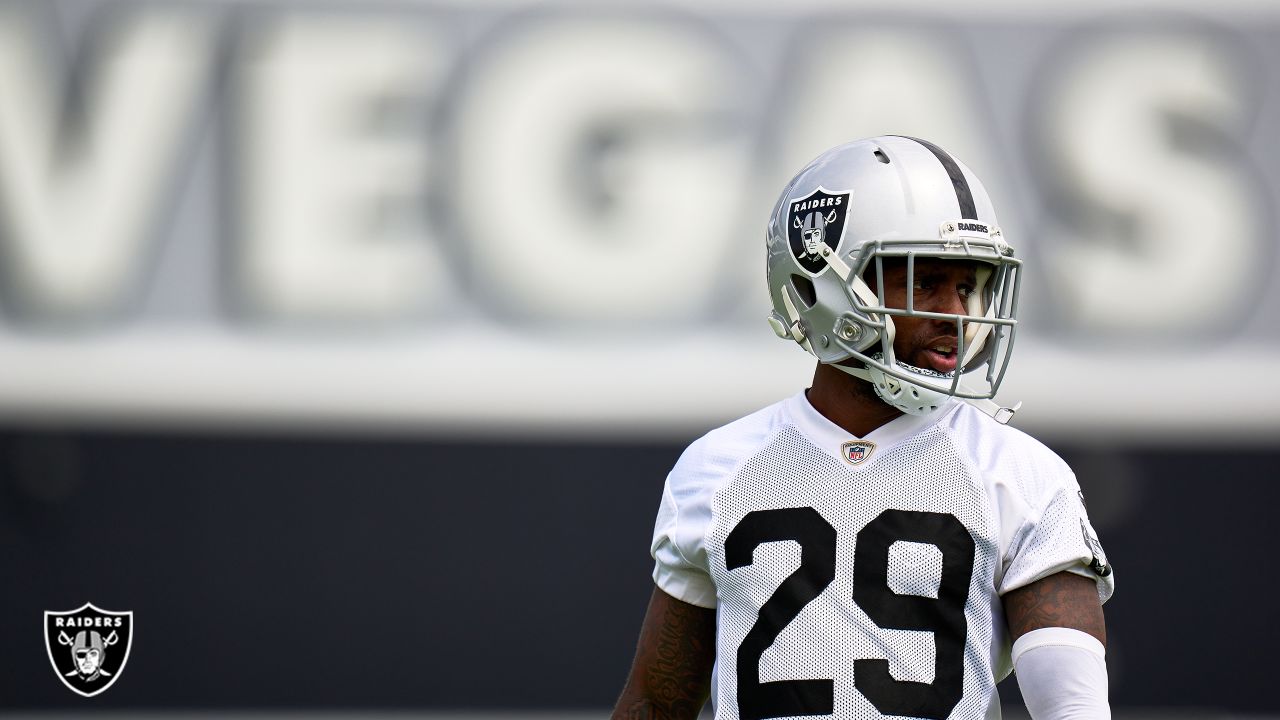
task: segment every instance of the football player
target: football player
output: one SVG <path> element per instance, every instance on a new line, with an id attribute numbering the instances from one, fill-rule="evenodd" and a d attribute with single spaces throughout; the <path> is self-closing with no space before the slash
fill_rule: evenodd
<path id="1" fill-rule="evenodd" d="M 997 683 L 1014 669 L 1033 719 L 1109 718 L 1102 604 L 1113 593 L 1114 579 L 1086 514 L 1077 481 L 1068 466 L 1042 444 L 1006 424 L 1013 411 L 992 401 L 1005 373 L 1016 327 L 1020 262 L 998 226 L 990 199 L 974 173 L 932 142 L 888 135 L 841 145 L 817 157 L 787 185 L 773 211 L 767 234 L 767 273 L 774 333 L 801 346 L 818 360 L 811 388 L 709 433 L 689 446 L 666 479 L 652 544 L 655 584 L 631 671 L 613 718 L 695 718 L 709 696 L 717 718 L 999 718 Z"/>

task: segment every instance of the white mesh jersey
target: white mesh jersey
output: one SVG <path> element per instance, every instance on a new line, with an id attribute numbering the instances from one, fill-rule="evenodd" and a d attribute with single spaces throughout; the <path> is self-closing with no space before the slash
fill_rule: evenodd
<path id="1" fill-rule="evenodd" d="M 858 439 L 817 413 L 802 393 L 706 434 L 686 450 L 666 480 L 652 546 L 657 586 L 675 598 L 717 611 L 717 655 L 712 694 L 717 720 L 827 716 L 834 718 L 999 718 L 996 682 L 1010 673 L 1009 643 L 1000 595 L 1065 569 L 1095 579 L 1103 602 L 1112 594 L 1115 582 L 1086 514 L 1076 478 L 1061 459 L 1027 434 L 995 422 L 966 403 L 952 400 L 930 416 L 902 416 Z M 874 443 L 856 463 L 845 456 L 846 443 Z"/>

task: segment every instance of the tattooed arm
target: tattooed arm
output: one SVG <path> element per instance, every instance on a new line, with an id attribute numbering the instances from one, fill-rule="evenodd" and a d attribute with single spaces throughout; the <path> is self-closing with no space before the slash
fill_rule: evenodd
<path id="1" fill-rule="evenodd" d="M 709 696 L 711 673 L 715 657 L 715 610 L 703 608 L 677 600 L 655 587 L 647 611 L 629 677 L 612 715 L 612 720 L 695 720 Z"/>
<path id="2" fill-rule="evenodd" d="M 1095 580 L 1065 571 L 1041 579 L 1024 587 L 1009 592 L 1002 597 L 1012 641 L 1016 641 L 1023 635 L 1038 628 L 1059 627 L 1079 630 L 1092 636 L 1105 646 L 1106 636 L 1103 612 Z"/>
<path id="3" fill-rule="evenodd" d="M 1005 594 L 1004 606 L 1013 642 L 1012 657 L 1024 701 L 1033 720 L 1109 720 L 1108 681 L 1105 660 L 1105 624 L 1095 580 L 1066 572 L 1060 572 Z"/>

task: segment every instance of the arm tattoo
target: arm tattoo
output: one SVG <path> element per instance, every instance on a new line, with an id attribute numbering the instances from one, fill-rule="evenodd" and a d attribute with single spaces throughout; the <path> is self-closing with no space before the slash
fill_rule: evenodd
<path id="1" fill-rule="evenodd" d="M 1092 579 L 1064 571 L 1050 576 L 1008 593 L 1004 597 L 1004 606 L 1012 641 L 1033 630 L 1048 627 L 1062 627 L 1076 629 L 1089 634 L 1106 644 L 1105 622 L 1095 583 Z"/>
<path id="2" fill-rule="evenodd" d="M 694 720 L 709 696 L 710 675 L 715 655 L 715 611 L 699 607 L 668 597 L 660 590 L 655 590 L 638 644 L 634 663 L 628 683 L 612 716 L 613 720 L 638 720 L 683 719 Z"/>

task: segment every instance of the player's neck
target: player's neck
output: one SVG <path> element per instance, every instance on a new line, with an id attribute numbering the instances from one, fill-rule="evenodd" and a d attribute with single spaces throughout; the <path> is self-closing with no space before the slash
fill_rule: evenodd
<path id="1" fill-rule="evenodd" d="M 807 392 L 808 401 L 817 411 L 829 420 L 857 437 L 863 437 L 884 424 L 900 416 L 902 412 L 887 404 L 877 396 L 870 383 L 852 376 L 834 367 L 818 363 L 811 387 Z"/>

